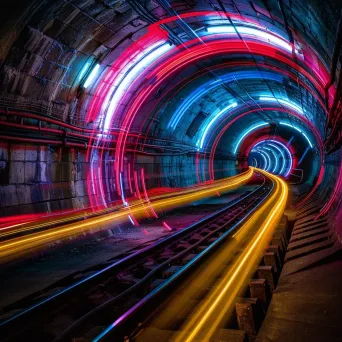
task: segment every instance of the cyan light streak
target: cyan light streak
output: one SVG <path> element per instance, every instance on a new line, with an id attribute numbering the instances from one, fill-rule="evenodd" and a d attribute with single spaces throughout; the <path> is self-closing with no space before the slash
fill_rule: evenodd
<path id="1" fill-rule="evenodd" d="M 85 88 L 87 88 L 93 81 L 99 70 L 100 66 L 99 64 L 96 64 L 90 73 L 85 82 L 83 86 Z"/>
<path id="2" fill-rule="evenodd" d="M 286 162 L 285 157 L 282 150 L 278 147 L 277 146 L 270 143 L 267 145 L 270 146 L 276 149 L 277 150 L 278 150 L 282 157 L 283 165 L 281 169 L 278 174 L 282 175 L 284 171 L 285 165 L 286 167 Z"/>
<path id="3" fill-rule="evenodd" d="M 269 96 L 260 96 L 259 99 L 262 102 L 272 102 L 279 103 L 289 108 L 290 108 L 299 113 L 304 116 L 304 112 L 301 107 L 296 104 L 292 102 L 287 99 L 277 98 Z"/>
<path id="4" fill-rule="evenodd" d="M 285 156 L 279 147 L 275 146 L 277 145 L 282 147 L 286 152 L 288 154 L 289 166 L 288 170 L 285 173 L 283 177 L 287 177 L 290 172 L 292 168 L 293 163 L 293 159 L 290 151 L 287 146 L 280 142 L 276 140 L 271 139 L 269 140 L 265 140 L 261 141 L 254 146 L 252 152 L 254 149 L 254 151 L 258 148 L 259 144 L 260 145 L 270 146 L 276 148 L 280 153 L 283 159 L 283 165 L 281 169 L 278 174 L 281 175 L 284 173 L 284 170 L 286 165 L 286 160 Z M 261 147 L 259 147 L 259 148 L 263 148 Z"/>
<path id="5" fill-rule="evenodd" d="M 268 168 L 268 163 L 266 158 L 264 154 L 259 150 L 257 150 L 254 149 L 250 151 L 256 153 L 260 154 L 260 155 L 262 158 L 264 162 L 264 164 L 262 168 L 262 169 L 266 170 L 267 166 Z"/>
<path id="6" fill-rule="evenodd" d="M 81 81 L 85 75 L 92 63 L 91 59 L 90 61 L 89 59 L 84 65 L 80 72 L 78 76 L 78 81 Z"/>
<path id="7" fill-rule="evenodd" d="M 263 169 L 266 170 L 267 166 L 268 166 L 266 157 L 265 157 L 263 153 L 262 155 L 262 153 L 258 151 L 258 152 L 262 157 L 264 161 L 264 165 Z"/>
<path id="8" fill-rule="evenodd" d="M 245 137 L 250 133 L 261 127 L 267 126 L 270 124 L 266 123 L 262 123 L 264 124 L 260 124 L 253 126 L 246 131 L 240 138 L 236 144 L 234 150 L 234 154 L 236 154 L 238 147 L 239 149 L 240 144 Z"/>
<path id="9" fill-rule="evenodd" d="M 260 151 L 262 155 L 263 154 L 264 154 L 268 162 L 268 165 L 266 169 L 265 170 L 265 171 L 269 171 L 272 163 L 271 164 L 271 159 L 267 152 L 261 149 Z"/>
<path id="10" fill-rule="evenodd" d="M 258 163 L 257 164 L 257 160 L 258 159 L 254 158 L 254 167 L 257 167 Z"/>
<path id="11" fill-rule="evenodd" d="M 295 126 L 294 125 L 283 122 L 279 122 L 280 125 L 282 125 L 290 127 L 296 130 L 304 136 L 304 137 L 307 141 L 311 148 L 313 148 L 313 145 L 307 135 L 302 130 Z"/>
<path id="12" fill-rule="evenodd" d="M 279 145 L 283 147 L 287 153 L 289 157 L 290 162 L 290 166 L 286 173 L 285 172 L 284 177 L 287 177 L 289 174 L 292 168 L 293 162 L 292 156 L 290 151 L 287 147 L 287 146 L 280 142 L 276 140 L 269 140 L 269 141 Z"/>
<path id="13" fill-rule="evenodd" d="M 203 148 L 204 142 L 207 136 L 207 135 L 211 128 L 218 119 L 227 113 L 228 110 L 236 107 L 237 106 L 237 102 L 234 102 L 223 109 L 221 110 L 212 117 L 209 122 L 206 126 L 201 138 L 201 140 L 197 142 L 197 146 L 199 145 L 200 148 Z"/>
<path id="14" fill-rule="evenodd" d="M 274 157 L 275 161 L 275 166 L 271 172 L 274 173 L 275 173 L 276 169 L 277 171 L 278 166 L 278 162 L 277 157 L 273 150 L 269 148 L 265 147 L 263 147 L 264 149 L 270 151 Z"/>

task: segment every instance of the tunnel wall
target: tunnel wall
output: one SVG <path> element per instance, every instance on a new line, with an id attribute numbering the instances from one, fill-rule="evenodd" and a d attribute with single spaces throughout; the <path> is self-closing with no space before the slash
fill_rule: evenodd
<path id="1" fill-rule="evenodd" d="M 16 12 L 6 14 L 14 18 L 9 23 L 15 24 L 15 28 L 10 25 L 1 25 L 0 38 L 0 104 L 9 105 L 14 107 L 39 111 L 57 118 L 61 120 L 79 125 L 84 125 L 84 118 L 88 100 L 92 90 L 79 90 L 80 81 L 79 76 L 87 61 L 94 61 L 101 57 L 103 67 L 110 65 L 120 54 L 125 47 L 131 44 L 144 33 L 142 29 L 145 24 L 125 1 L 116 4 L 111 8 L 106 4 L 92 1 L 78 4 L 74 4 L 59 0 L 38 1 L 36 0 L 27 5 L 19 4 Z M 18 17 L 19 12 L 23 15 Z"/>
<path id="2" fill-rule="evenodd" d="M 319 189 L 319 194 L 320 198 L 328 199 L 323 209 L 325 214 L 332 222 L 339 237 L 342 238 L 342 224 L 341 226 L 342 218 L 342 149 L 341 149 L 326 157 L 325 164 L 325 175 L 323 179 L 322 183 Z"/>
<path id="3" fill-rule="evenodd" d="M 53 148 L 49 146 L 41 146 L 26 144 L 20 144 L 1 143 L 0 147 L 1 209 L 0 214 L 3 216 L 25 214 L 37 212 L 48 212 L 64 210 L 73 208 L 80 209 L 87 205 L 88 201 L 84 191 L 85 174 L 86 166 L 84 152 L 60 148 Z"/>
<path id="4" fill-rule="evenodd" d="M 0 142 L 0 216 L 20 215 L 35 213 L 47 213 L 86 208 L 90 206 L 89 195 L 99 198 L 99 194 L 94 191 L 94 187 L 90 186 L 90 194 L 88 193 L 87 180 L 87 173 L 89 169 L 89 164 L 86 160 L 86 149 L 74 149 L 31 144 L 17 144 Z M 138 172 L 143 168 L 145 172 L 145 185 L 147 189 L 162 187 L 169 187 L 173 188 L 190 186 L 197 183 L 195 157 L 191 155 L 155 156 L 137 155 L 134 167 Z M 113 158 L 106 157 L 102 166 L 104 182 L 107 186 L 104 195 L 109 203 L 120 200 L 115 188 L 115 180 L 113 171 Z M 215 179 L 231 176 L 236 173 L 234 161 L 219 159 L 214 162 Z M 208 160 L 200 162 L 200 170 L 204 166 L 206 176 L 205 180 L 209 180 L 208 171 Z M 129 190 L 128 177 L 125 173 L 124 184 L 126 196 L 132 196 Z M 130 155 L 125 162 L 130 162 Z M 202 172 L 200 180 L 204 181 Z M 139 179 L 141 189 L 142 187 L 141 180 Z M 100 165 L 95 165 L 96 170 Z"/>

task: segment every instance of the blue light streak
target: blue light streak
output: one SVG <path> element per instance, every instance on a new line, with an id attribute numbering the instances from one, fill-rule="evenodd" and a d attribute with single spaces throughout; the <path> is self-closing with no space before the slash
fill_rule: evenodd
<path id="1" fill-rule="evenodd" d="M 243 139 L 250 133 L 258 128 L 270 125 L 267 123 L 262 123 L 264 124 L 260 124 L 253 126 L 249 129 L 241 136 L 236 145 L 234 149 L 234 154 L 236 154 L 238 148 Z"/>
<path id="2" fill-rule="evenodd" d="M 286 165 L 286 162 L 285 157 L 281 149 L 280 150 L 277 146 L 270 143 L 267 145 L 270 146 L 276 149 L 277 150 L 278 150 L 282 157 L 283 165 L 281 169 L 278 174 L 280 174 L 280 176 L 283 172 Z"/>
<path id="3" fill-rule="evenodd" d="M 273 81 L 280 83 L 283 83 L 283 76 L 271 72 L 263 71 L 252 71 L 241 71 L 231 72 L 227 74 L 222 75 L 219 80 L 212 80 L 203 84 L 191 93 L 180 105 L 172 116 L 167 125 L 167 128 L 174 130 L 184 115 L 191 105 L 193 105 L 195 101 L 203 97 L 207 93 L 225 83 L 234 82 L 238 80 L 249 79 L 265 79 Z"/>
<path id="4" fill-rule="evenodd" d="M 313 148 L 313 145 L 307 135 L 302 130 L 295 126 L 294 125 L 283 122 L 279 122 L 280 125 L 284 125 L 285 126 L 290 127 L 296 130 L 304 136 L 304 137 L 307 141 L 311 148 Z"/>
<path id="5" fill-rule="evenodd" d="M 264 170 L 268 171 L 270 170 L 271 164 L 271 159 L 267 152 L 263 150 L 260 150 L 260 153 L 264 155 L 265 155 L 266 158 L 268 162 L 268 165 L 266 169 Z"/>
<path id="6" fill-rule="evenodd" d="M 285 172 L 284 177 L 287 177 L 292 169 L 293 161 L 291 153 L 287 146 L 280 142 L 276 140 L 271 139 L 269 140 L 265 140 L 258 143 L 254 146 L 252 151 L 257 148 L 261 144 L 274 147 L 276 148 L 275 144 L 279 145 L 280 146 L 285 150 L 288 155 L 290 163 L 289 169 Z M 284 155 L 278 147 L 278 150 L 281 154 L 283 158 L 284 161 L 283 166 L 280 171 L 279 174 L 280 175 L 284 173 L 284 169 L 286 165 L 285 166 L 285 161 L 287 160 Z"/>
<path id="7" fill-rule="evenodd" d="M 278 167 L 278 164 L 277 157 L 273 150 L 269 148 L 265 147 L 262 148 L 269 151 L 270 151 L 274 157 L 275 161 L 275 166 L 272 171 L 272 173 L 276 173 L 275 172 Z"/>
<path id="8" fill-rule="evenodd" d="M 99 70 L 100 66 L 99 64 L 96 64 L 92 70 L 84 83 L 83 87 L 86 88 L 92 83 Z"/>
<path id="9" fill-rule="evenodd" d="M 226 114 L 226 113 L 229 109 L 234 108 L 237 106 L 237 102 L 234 102 L 223 109 L 214 115 L 213 117 L 207 125 L 203 133 L 201 140 L 197 142 L 197 146 L 198 144 L 200 148 L 203 148 L 203 145 L 207 135 L 211 127 L 222 115 Z"/>

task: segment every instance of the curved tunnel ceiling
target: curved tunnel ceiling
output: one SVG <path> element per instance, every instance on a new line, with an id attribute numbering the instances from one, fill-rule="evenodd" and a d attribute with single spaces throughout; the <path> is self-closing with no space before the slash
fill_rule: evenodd
<path id="1" fill-rule="evenodd" d="M 3 102 L 30 109 L 29 99 L 39 100 L 42 108 L 51 108 L 50 115 L 88 130 L 90 137 L 87 141 L 87 160 L 91 165 L 88 176 L 88 192 L 99 192 L 102 198 L 94 204 L 103 204 L 113 199 L 106 196 L 108 185 L 101 179 L 104 172 L 113 172 L 116 192 L 126 205 L 127 189 L 138 196 L 146 190 L 145 178 L 148 169 L 135 166 L 140 155 L 166 156 L 176 154 L 193 156 L 197 181 L 214 180 L 217 160 L 230 160 L 241 169 L 257 164 L 266 170 L 288 177 L 305 167 L 309 171 L 306 179 L 316 189 L 324 174 L 324 153 L 336 150 L 341 142 L 339 132 L 341 105 L 341 80 L 338 59 L 342 45 L 341 12 L 341 1 L 331 1 L 327 4 L 315 1 L 230 1 L 184 2 L 160 0 L 156 1 L 32 1 L 30 6 L 16 9 L 23 15 L 14 14 L 18 30 L 3 29 L 6 39 L 0 56 Z M 113 161 L 113 171 L 104 171 L 100 165 L 109 160 Z"/>

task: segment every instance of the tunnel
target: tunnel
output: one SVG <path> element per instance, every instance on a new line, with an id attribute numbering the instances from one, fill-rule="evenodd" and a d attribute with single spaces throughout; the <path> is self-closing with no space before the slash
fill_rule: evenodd
<path id="1" fill-rule="evenodd" d="M 3 341 L 243 341 L 341 341 L 342 335 L 339 318 L 342 313 L 341 197 L 342 193 L 342 0 L 39 0 L 4 1 L 0 13 L 0 230 L 1 290 L 0 333 Z"/>

